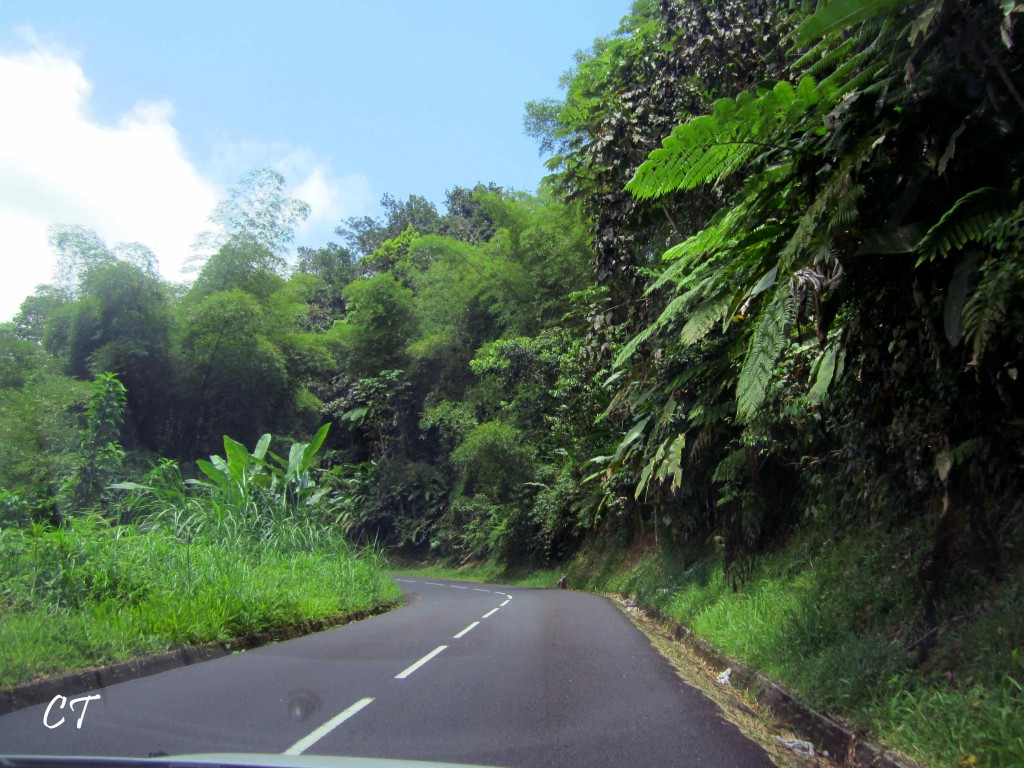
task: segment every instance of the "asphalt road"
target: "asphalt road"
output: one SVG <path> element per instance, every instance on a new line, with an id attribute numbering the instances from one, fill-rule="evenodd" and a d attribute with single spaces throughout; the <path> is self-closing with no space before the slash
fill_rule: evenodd
<path id="1" fill-rule="evenodd" d="M 0 753 L 146 756 L 155 751 L 169 753 L 248 752 L 371 756 L 506 766 L 701 766 L 709 768 L 765 768 L 772 765 L 765 753 L 721 717 L 715 705 L 681 680 L 641 633 L 606 599 L 586 593 L 516 588 L 417 578 L 398 582 L 411 600 L 406 607 L 365 621 L 96 691 L 100 698 L 63 708 L 41 705 L 0 717 Z"/>

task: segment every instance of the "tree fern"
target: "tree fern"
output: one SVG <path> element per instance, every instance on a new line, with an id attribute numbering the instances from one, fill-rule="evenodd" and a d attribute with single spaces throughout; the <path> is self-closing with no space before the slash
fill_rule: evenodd
<path id="1" fill-rule="evenodd" d="M 661 259 L 673 262 L 645 291 L 649 295 L 670 281 L 678 280 L 702 258 L 708 254 L 723 250 L 737 241 L 742 230 L 742 223 L 746 211 L 742 203 L 726 209 L 719 215 L 715 216 L 706 228 L 666 251 Z"/>
<path id="2" fill-rule="evenodd" d="M 763 311 L 751 338 L 737 384 L 737 416 L 742 420 L 748 420 L 757 410 L 765 399 L 775 365 L 785 346 L 787 329 L 792 322 L 795 309 L 794 301 L 787 285 L 779 287 L 770 303 Z"/>
<path id="3" fill-rule="evenodd" d="M 805 77 L 796 88 L 781 81 L 772 89 L 756 95 L 749 93 L 740 94 L 736 99 L 724 98 L 715 102 L 712 114 L 695 118 L 677 127 L 638 169 L 626 189 L 639 199 L 653 198 L 681 189 L 691 189 L 701 185 L 722 180 L 741 168 L 759 153 L 771 152 L 779 145 L 778 136 L 799 126 L 807 112 L 820 102 L 821 94 L 813 78 Z"/>
<path id="4" fill-rule="evenodd" d="M 862 24 L 856 29 L 825 35 L 793 65 L 794 70 L 819 79 L 819 90 L 841 97 L 862 92 L 874 92 L 891 86 L 891 78 L 901 71 L 899 66 L 893 67 L 890 58 L 900 47 L 894 44 L 900 33 L 898 28 L 881 19 Z"/>

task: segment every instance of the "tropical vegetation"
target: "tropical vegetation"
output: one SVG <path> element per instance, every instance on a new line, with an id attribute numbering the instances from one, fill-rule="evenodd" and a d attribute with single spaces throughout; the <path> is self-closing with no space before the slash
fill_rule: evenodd
<path id="1" fill-rule="evenodd" d="M 106 617 L 118 602 L 137 606 L 139 637 L 189 641 L 297 618 L 389 601 L 373 546 L 431 565 L 568 569 L 586 584 L 633 591 L 794 687 L 812 703 L 934 764 L 1011 766 L 1024 762 L 1022 693 L 1024 383 L 1020 357 L 1024 335 L 1024 64 L 1019 43 L 1024 5 L 1007 0 L 637 0 L 617 30 L 576 55 L 559 98 L 528 103 L 524 125 L 546 155 L 550 174 L 534 194 L 487 184 L 450 188 L 441 209 L 422 196 L 382 199 L 382 215 L 340 222 L 337 242 L 288 254 L 295 227 L 309 213 L 272 170 L 254 171 L 215 211 L 212 231 L 197 240 L 194 281 L 181 287 L 160 279 L 153 254 L 138 244 L 110 246 L 80 226 L 53 228 L 59 270 L 0 332 L 0 547 L 4 550 L 3 628 L 43 626 L 39 616 Z M 265 590 L 218 622 L 171 620 L 165 581 L 232 595 L 265 567 Z M 299 564 L 354 585 L 342 598 L 294 592 L 285 575 Z M 185 570 L 147 571 L 161 547 Z M 291 440 L 287 457 L 269 446 Z"/>

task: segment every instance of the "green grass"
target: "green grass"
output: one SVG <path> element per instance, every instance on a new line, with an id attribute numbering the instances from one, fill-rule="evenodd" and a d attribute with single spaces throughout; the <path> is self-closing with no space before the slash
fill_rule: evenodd
<path id="1" fill-rule="evenodd" d="M 378 554 L 355 551 L 342 536 L 313 521 L 271 516 L 254 508 L 241 515 L 203 498 L 178 507 L 166 505 L 138 516 L 135 523 L 118 525 L 97 516 L 77 517 L 69 528 L 0 529 L 0 688 L 49 675 L 126 660 L 139 655 L 287 626 L 308 620 L 357 614 L 397 604 L 401 593 L 387 576 L 385 563 Z"/>
<path id="2" fill-rule="evenodd" d="M 864 531 L 863 535 L 839 542 L 817 541 L 809 534 L 757 562 L 752 574 L 734 590 L 717 557 L 692 557 L 660 548 L 632 552 L 591 546 L 568 566 L 570 585 L 597 591 L 626 593 L 682 622 L 730 656 L 754 666 L 793 689 L 808 705 L 839 717 L 886 744 L 933 766 L 1024 766 L 1024 663 L 1017 650 L 1024 639 L 1024 568 L 1000 582 L 950 598 L 945 609 L 948 618 L 927 661 L 918 667 L 909 646 L 925 632 L 919 621 L 918 583 L 913 567 L 901 557 L 909 543 L 898 535 Z"/>
<path id="3" fill-rule="evenodd" d="M 1006 768 L 1024 766 L 1024 661 L 1017 650 L 1024 641 L 1024 568 L 1001 581 L 950 598 L 945 610 L 948 618 L 927 661 L 918 667 L 908 647 L 923 634 L 915 569 L 905 558 L 913 531 L 897 535 L 864 530 L 856 539 L 818 541 L 810 533 L 789 543 L 785 549 L 759 560 L 750 576 L 735 589 L 715 556 L 689 556 L 663 547 L 639 546 L 629 550 L 593 542 L 561 570 L 509 569 L 491 562 L 457 569 L 440 567 L 402 568 L 405 574 L 551 587 L 566 572 L 571 588 L 633 595 L 644 607 L 654 607 L 688 626 L 730 656 L 754 666 L 795 691 L 808 705 L 836 716 L 878 740 L 931 766 L 988 766 Z"/>

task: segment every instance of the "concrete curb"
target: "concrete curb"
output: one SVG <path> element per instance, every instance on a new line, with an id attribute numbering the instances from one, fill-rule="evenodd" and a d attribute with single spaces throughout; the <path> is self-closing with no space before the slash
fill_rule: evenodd
<path id="1" fill-rule="evenodd" d="M 919 764 L 903 755 L 884 749 L 837 722 L 807 707 L 793 694 L 755 669 L 727 657 L 705 640 L 681 623 L 664 615 L 659 609 L 641 607 L 646 613 L 668 629 L 675 640 L 685 645 L 691 652 L 718 672 L 728 668 L 732 669 L 730 685 L 748 691 L 782 723 L 802 738 L 814 744 L 816 750 L 845 768 L 924 768 Z"/>
<path id="2" fill-rule="evenodd" d="M 218 641 L 195 646 L 186 646 L 167 652 L 146 655 L 120 663 L 33 681 L 0 691 L 0 716 L 25 708 L 48 702 L 58 695 L 71 697 L 120 683 L 157 674 L 180 667 L 227 656 L 235 652 L 252 649 L 275 642 L 292 639 L 368 618 L 399 606 L 403 600 L 385 604 L 376 609 L 303 622 L 298 624 L 239 637 L 226 641 Z"/>

